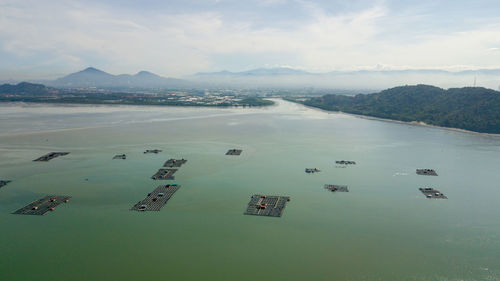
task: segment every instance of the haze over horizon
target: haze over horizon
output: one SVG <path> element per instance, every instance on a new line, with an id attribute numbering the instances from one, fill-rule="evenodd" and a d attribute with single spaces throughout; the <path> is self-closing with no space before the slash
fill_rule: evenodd
<path id="1" fill-rule="evenodd" d="M 395 1 L 391 0 L 381 1 L 364 0 L 348 1 L 255 0 L 246 2 L 221 0 L 209 1 L 143 1 L 139 4 L 132 1 L 79 1 L 24 1 L 0 0 L 0 79 L 53 79 L 92 66 L 114 74 L 131 73 L 146 70 L 168 77 L 180 77 L 200 72 L 212 72 L 227 70 L 235 72 L 258 68 L 287 67 L 314 72 L 326 72 L 336 70 L 419 69 L 439 69 L 455 71 L 466 69 L 500 68 L 500 28 L 497 1 Z"/>

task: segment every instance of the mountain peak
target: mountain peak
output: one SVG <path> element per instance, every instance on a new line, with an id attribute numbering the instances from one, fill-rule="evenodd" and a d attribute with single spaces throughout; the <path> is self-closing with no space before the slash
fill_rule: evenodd
<path id="1" fill-rule="evenodd" d="M 156 76 L 154 77 L 159 76 L 151 72 L 147 71 L 143 71 L 145 70 L 139 72 L 134 76 Z"/>
<path id="2" fill-rule="evenodd" d="M 102 71 L 93 67 L 87 67 L 87 68 L 79 72 L 95 73 L 102 73 L 105 71 Z"/>

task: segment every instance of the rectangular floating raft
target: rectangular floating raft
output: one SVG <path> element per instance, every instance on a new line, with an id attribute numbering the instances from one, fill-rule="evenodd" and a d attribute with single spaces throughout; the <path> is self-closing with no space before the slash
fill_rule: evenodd
<path id="1" fill-rule="evenodd" d="M 432 199 L 436 198 L 439 199 L 447 199 L 447 197 L 443 194 L 437 190 L 432 188 L 424 187 L 426 188 L 419 188 L 419 189 L 427 198 Z"/>
<path id="2" fill-rule="evenodd" d="M 417 169 L 416 172 L 419 176 L 420 175 L 437 176 L 438 176 L 438 175 L 435 170 L 431 169 Z"/>
<path id="3" fill-rule="evenodd" d="M 156 154 L 163 151 L 161 150 L 155 149 L 151 150 L 149 149 L 143 152 L 145 153 L 143 154 L 152 153 Z"/>
<path id="4" fill-rule="evenodd" d="M 333 192 L 349 192 L 348 187 L 349 186 L 338 185 L 334 185 L 326 184 L 325 183 L 324 188 Z"/>
<path id="5" fill-rule="evenodd" d="M 185 159 L 169 159 L 164 163 L 163 167 L 180 167 L 188 161 Z"/>
<path id="6" fill-rule="evenodd" d="M 48 212 L 54 210 L 54 208 L 63 203 L 67 203 L 71 196 L 63 196 L 49 195 L 51 196 L 46 196 L 33 202 L 22 208 L 12 213 L 14 214 L 33 215 L 43 215 Z"/>
<path id="7" fill-rule="evenodd" d="M 236 155 L 236 156 L 241 154 L 242 152 L 242 150 L 236 149 L 231 149 L 227 151 L 226 154 L 227 155 Z"/>
<path id="8" fill-rule="evenodd" d="M 12 181 L 9 180 L 0 180 L 0 188 L 6 185 Z"/>
<path id="9" fill-rule="evenodd" d="M 159 169 L 151 178 L 155 180 L 173 180 L 176 178 L 172 175 L 179 169 Z"/>
<path id="10" fill-rule="evenodd" d="M 52 152 L 38 158 L 32 161 L 42 161 L 46 162 L 54 158 L 61 156 L 67 155 L 70 153 L 68 152 Z"/>
<path id="11" fill-rule="evenodd" d="M 279 196 L 257 195 L 253 195 L 252 197 L 244 214 L 247 215 L 269 216 L 274 217 L 281 217 L 285 207 L 287 203 L 291 198 L 287 196 Z"/>
<path id="12" fill-rule="evenodd" d="M 146 198 L 136 203 L 130 210 L 141 211 L 160 211 L 160 210 L 180 187 L 179 185 L 173 184 L 165 185 L 159 186 L 154 190 L 146 196 Z"/>
<path id="13" fill-rule="evenodd" d="M 306 168 L 305 171 L 307 173 L 314 173 L 322 171 L 316 168 Z"/>
<path id="14" fill-rule="evenodd" d="M 357 163 L 354 161 L 345 160 L 341 160 L 339 161 L 335 161 L 336 164 L 343 165 L 354 165 Z"/>

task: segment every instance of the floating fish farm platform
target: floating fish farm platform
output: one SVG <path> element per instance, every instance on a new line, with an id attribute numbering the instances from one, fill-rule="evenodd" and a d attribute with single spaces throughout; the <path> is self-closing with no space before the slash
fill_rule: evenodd
<path id="1" fill-rule="evenodd" d="M 240 155 L 242 152 L 242 150 L 236 149 L 231 149 L 227 151 L 226 154 L 227 155 Z"/>
<path id="2" fill-rule="evenodd" d="M 6 185 L 12 181 L 9 180 L 0 180 L 0 188 Z"/>
<path id="3" fill-rule="evenodd" d="M 188 161 L 185 159 L 169 159 L 164 163 L 163 167 L 180 167 Z"/>
<path id="4" fill-rule="evenodd" d="M 173 180 L 176 178 L 172 175 L 179 169 L 159 169 L 151 178 L 155 180 Z"/>
<path id="5" fill-rule="evenodd" d="M 306 168 L 305 171 L 307 173 L 314 173 L 322 171 L 316 168 Z"/>
<path id="6" fill-rule="evenodd" d="M 285 207 L 288 201 L 290 201 L 290 197 L 286 196 L 279 196 L 257 195 L 253 195 L 248 205 L 247 210 L 243 213 L 246 215 L 271 216 L 272 217 L 281 217 Z"/>
<path id="7" fill-rule="evenodd" d="M 116 155 L 112 158 L 115 159 L 121 159 L 125 160 L 126 159 L 126 155 L 124 154 L 118 154 L 120 155 Z"/>
<path id="8" fill-rule="evenodd" d="M 426 187 L 424 188 L 419 188 L 419 189 L 426 197 L 427 198 L 431 199 L 435 198 L 440 199 L 447 199 L 447 197 L 442 193 L 435 189 Z"/>
<path id="9" fill-rule="evenodd" d="M 431 169 L 417 169 L 416 171 L 417 175 L 421 175 L 434 176 L 438 176 L 438 175 L 435 170 Z"/>
<path id="10" fill-rule="evenodd" d="M 348 187 L 349 186 L 338 185 L 334 185 L 326 184 L 325 183 L 324 188 L 333 192 L 349 192 Z"/>
<path id="11" fill-rule="evenodd" d="M 151 153 L 157 154 L 158 153 L 163 151 L 161 150 L 156 149 L 150 150 L 149 149 L 143 152 L 144 154 Z"/>
<path id="12" fill-rule="evenodd" d="M 179 185 L 174 184 L 165 185 L 159 186 L 154 190 L 146 196 L 146 198 L 141 201 L 137 202 L 131 209 L 137 211 L 160 211 L 160 210 L 180 187 Z"/>
<path id="13" fill-rule="evenodd" d="M 355 161 L 341 160 L 339 161 L 335 161 L 336 164 L 343 165 L 356 165 L 356 162 Z"/>
<path id="14" fill-rule="evenodd" d="M 35 215 L 43 215 L 48 212 L 54 210 L 54 208 L 63 203 L 67 203 L 71 197 L 67 196 L 60 196 L 50 195 L 52 196 L 47 196 L 37 200 L 18 210 L 12 214 Z"/>
<path id="15" fill-rule="evenodd" d="M 61 156 L 67 155 L 70 153 L 68 152 L 51 152 L 32 161 L 42 161 L 46 162 L 54 158 Z"/>

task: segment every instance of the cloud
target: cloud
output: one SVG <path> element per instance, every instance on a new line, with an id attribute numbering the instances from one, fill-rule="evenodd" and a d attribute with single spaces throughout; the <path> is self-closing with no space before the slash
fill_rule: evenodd
<path id="1" fill-rule="evenodd" d="M 291 14 L 288 18 L 282 15 L 275 21 L 265 21 L 251 16 L 261 10 L 249 11 L 214 9 L 190 9 L 170 11 L 163 9 L 121 8 L 114 4 L 74 1 L 22 1 L 0 0 L 0 60 L 12 62 L 1 67 L 4 72 L 12 69 L 41 68 L 58 73 L 72 71 L 91 65 L 116 73 L 129 73 L 144 69 L 168 76 L 178 76 L 195 72 L 216 70 L 225 67 L 232 70 L 269 65 L 294 65 L 300 68 L 313 71 L 365 68 L 370 65 L 407 66 L 411 68 L 450 66 L 454 65 L 491 66 L 500 59 L 500 52 L 493 52 L 500 43 L 500 25 L 486 22 L 468 29 L 462 27 L 445 32 L 418 32 L 415 21 L 427 17 L 421 14 L 410 17 L 398 17 L 392 7 L 384 1 L 374 1 L 353 10 L 328 7 L 319 2 L 274 0 L 256 0 L 256 4 L 263 7 L 279 7 L 284 15 Z M 297 9 L 302 13 L 300 18 L 292 17 Z M 224 5 L 224 1 L 219 2 L 213 5 Z M 292 12 L 286 7 L 295 7 Z"/>

